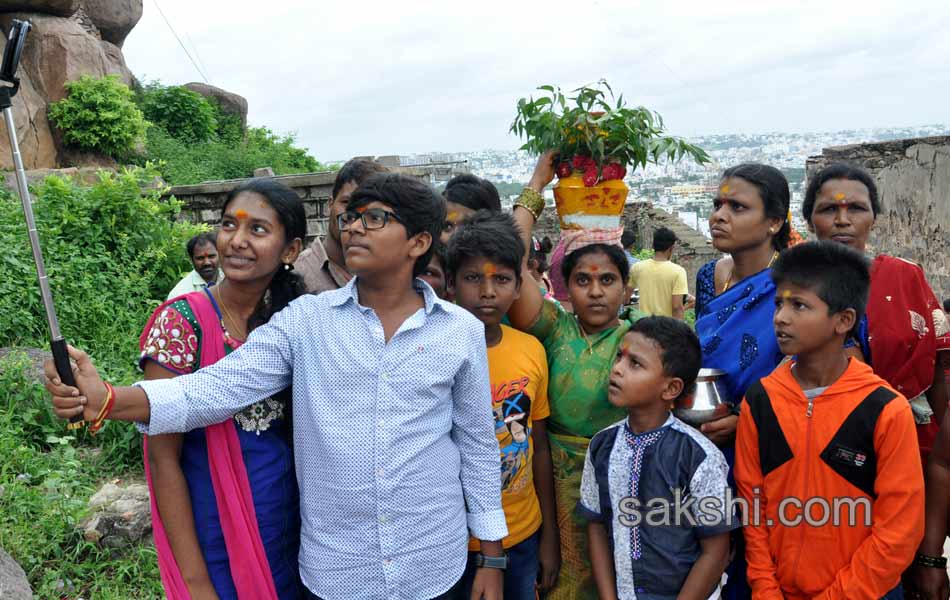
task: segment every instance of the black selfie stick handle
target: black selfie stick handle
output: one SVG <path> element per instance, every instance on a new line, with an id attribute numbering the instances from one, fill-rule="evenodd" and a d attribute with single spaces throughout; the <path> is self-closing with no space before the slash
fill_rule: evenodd
<path id="1" fill-rule="evenodd" d="M 51 340 L 51 348 L 55 367 L 58 375 L 63 384 L 73 387 L 77 387 L 70 362 L 66 340 L 61 338 Z M 70 418 L 66 429 L 79 429 L 83 427 L 84 421 L 82 413 L 81 413 Z"/>

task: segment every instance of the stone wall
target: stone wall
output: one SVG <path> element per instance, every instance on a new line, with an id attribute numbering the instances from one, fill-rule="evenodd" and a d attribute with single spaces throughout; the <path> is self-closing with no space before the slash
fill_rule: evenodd
<path id="1" fill-rule="evenodd" d="M 865 168 L 874 177 L 878 187 L 882 209 L 869 239 L 869 250 L 876 254 L 884 253 L 912 260 L 922 265 L 935 292 L 941 301 L 950 294 L 950 265 L 946 262 L 950 248 L 950 135 L 827 148 L 818 156 L 809 157 L 806 163 L 806 174 L 809 179 L 822 167 L 835 162 L 844 162 Z"/>
<path id="2" fill-rule="evenodd" d="M 280 176 L 274 178 L 297 192 L 303 202 L 307 218 L 307 235 L 306 246 L 316 239 L 321 239 L 327 233 L 328 214 L 327 209 L 336 172 L 321 172 L 296 175 Z M 228 193 L 243 183 L 246 179 L 240 179 L 171 187 L 165 197 L 173 196 L 184 203 L 180 219 L 197 223 L 202 222 L 216 227 L 220 222 L 221 210 Z M 411 169 L 397 169 L 390 170 L 427 179 L 427 173 Z"/>
<path id="3" fill-rule="evenodd" d="M 695 294 L 695 279 L 698 269 L 706 263 L 722 256 L 702 234 L 686 225 L 674 216 L 661 209 L 655 208 L 650 202 L 628 202 L 625 206 L 622 219 L 625 229 L 634 231 L 636 235 L 636 248 L 651 248 L 653 232 L 660 227 L 666 227 L 674 231 L 680 240 L 675 248 L 673 260 L 685 268 L 688 275 L 690 293 Z M 556 243 L 560 233 L 557 217 L 553 208 L 547 208 L 535 228 L 536 237 L 548 236 Z"/>

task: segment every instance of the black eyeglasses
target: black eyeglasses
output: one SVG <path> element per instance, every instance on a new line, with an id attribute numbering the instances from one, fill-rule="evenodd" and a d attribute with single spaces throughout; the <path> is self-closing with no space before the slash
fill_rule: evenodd
<path id="1" fill-rule="evenodd" d="M 398 222 L 402 222 L 396 213 L 379 208 L 372 208 L 362 211 L 347 211 L 341 214 L 337 218 L 340 231 L 345 231 L 358 220 L 362 221 L 362 225 L 365 230 L 375 230 L 382 229 L 392 219 Z"/>

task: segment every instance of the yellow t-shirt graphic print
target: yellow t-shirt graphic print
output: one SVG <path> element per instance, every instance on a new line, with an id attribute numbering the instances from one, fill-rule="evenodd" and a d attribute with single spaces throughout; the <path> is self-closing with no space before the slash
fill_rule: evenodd
<path id="1" fill-rule="evenodd" d="M 534 421 L 548 418 L 550 412 L 547 394 L 548 374 L 546 357 L 543 347 L 534 337 L 503 325 L 502 341 L 488 350 L 493 409 L 501 459 L 502 502 L 510 535 L 503 540 L 504 547 L 508 548 L 525 540 L 537 531 L 541 523 L 540 507 L 535 490 L 532 471 L 533 443 L 531 436 Z M 470 550 L 478 550 L 478 543 L 473 539 L 470 544 Z"/>

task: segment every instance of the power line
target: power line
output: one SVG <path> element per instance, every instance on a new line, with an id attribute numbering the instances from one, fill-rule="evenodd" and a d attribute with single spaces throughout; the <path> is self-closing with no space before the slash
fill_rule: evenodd
<path id="1" fill-rule="evenodd" d="M 193 51 L 198 63 L 201 67 L 203 71 L 207 73 L 210 72 L 207 67 L 203 60 L 197 47 L 193 40 L 190 36 L 186 30 L 183 35 Z"/>
<path id="2" fill-rule="evenodd" d="M 159 5 L 157 0 L 153 0 L 153 2 L 168 27 L 184 52 L 206 83 L 211 84 L 207 77 L 198 65 L 185 46 Z"/>

